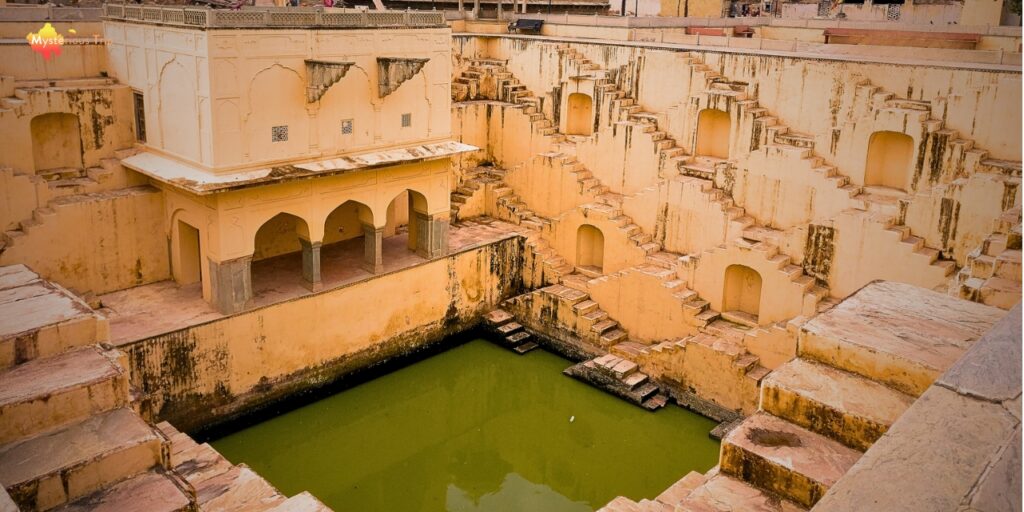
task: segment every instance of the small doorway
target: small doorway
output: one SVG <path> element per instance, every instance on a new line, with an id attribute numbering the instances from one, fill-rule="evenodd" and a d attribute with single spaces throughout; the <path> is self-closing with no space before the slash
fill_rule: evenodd
<path id="1" fill-rule="evenodd" d="M 762 278 L 756 270 L 743 265 L 731 265 L 726 269 L 723 302 L 723 312 L 739 312 L 751 316 L 755 322 L 760 312 L 759 311 L 762 283 Z"/>
<path id="2" fill-rule="evenodd" d="M 174 276 L 179 285 L 187 285 L 201 281 L 201 249 L 200 234 L 198 229 L 178 219 L 177 223 L 178 243 L 178 266 Z"/>
<path id="3" fill-rule="evenodd" d="M 599 228 L 587 224 L 583 224 L 578 228 L 577 241 L 577 266 L 585 268 L 603 275 L 603 259 L 604 239 L 603 234 Z"/>
<path id="4" fill-rule="evenodd" d="M 590 96 L 582 93 L 571 93 L 568 98 L 568 116 L 566 128 L 566 134 L 571 135 L 579 135 L 588 136 L 593 133 L 593 101 Z"/>

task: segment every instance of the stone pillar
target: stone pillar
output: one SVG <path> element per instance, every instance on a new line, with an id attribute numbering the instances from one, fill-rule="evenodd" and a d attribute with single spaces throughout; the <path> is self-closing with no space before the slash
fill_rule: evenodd
<path id="1" fill-rule="evenodd" d="M 376 274 L 383 272 L 382 254 L 383 232 L 383 227 L 377 228 L 370 224 L 363 223 L 362 226 L 364 237 L 364 257 L 363 268 L 369 272 Z"/>
<path id="2" fill-rule="evenodd" d="M 302 257 L 303 277 L 306 287 L 314 292 L 322 290 L 321 271 L 321 262 L 320 258 L 321 252 L 321 243 L 309 241 L 300 237 L 299 240 L 302 250 Z"/>
<path id="3" fill-rule="evenodd" d="M 460 15 L 464 18 L 465 11 L 464 6 L 464 0 L 458 0 L 458 11 Z"/>
<path id="4" fill-rule="evenodd" d="M 430 259 L 448 255 L 448 219 L 437 214 L 431 215 L 419 212 L 413 212 L 416 225 L 415 233 L 416 239 L 416 252 L 420 257 Z"/>
<path id="5" fill-rule="evenodd" d="M 474 0 L 474 4 L 472 14 L 473 12 L 473 18 L 474 20 L 479 19 L 480 11 L 480 0 Z"/>
<path id="6" fill-rule="evenodd" d="M 228 315 L 241 312 L 252 298 L 251 266 L 252 256 L 250 255 L 235 259 L 219 262 L 209 260 L 210 287 L 212 303 L 221 313 Z"/>
<path id="7" fill-rule="evenodd" d="M 497 0 L 496 13 L 496 19 L 498 20 L 502 20 L 503 16 L 502 9 L 503 8 L 502 4 L 502 0 Z"/>

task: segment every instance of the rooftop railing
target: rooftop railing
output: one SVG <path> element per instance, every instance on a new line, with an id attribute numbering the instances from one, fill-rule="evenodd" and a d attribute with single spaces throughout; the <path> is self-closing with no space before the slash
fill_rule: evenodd
<path id="1" fill-rule="evenodd" d="M 201 7 L 167 7 L 108 3 L 103 5 L 103 16 L 106 20 L 137 22 L 176 26 L 202 28 L 397 28 L 433 28 L 446 26 L 443 11 L 375 11 L 313 7 L 246 7 L 236 10 Z"/>

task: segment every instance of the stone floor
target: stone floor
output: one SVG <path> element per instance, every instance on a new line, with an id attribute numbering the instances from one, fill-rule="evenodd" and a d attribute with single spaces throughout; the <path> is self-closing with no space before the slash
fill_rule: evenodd
<path id="1" fill-rule="evenodd" d="M 224 317 L 202 298 L 200 284 L 181 286 L 169 280 L 102 295 L 99 299 L 110 322 L 112 344 L 118 345 Z M 281 302 L 312 293 L 303 285 L 300 253 L 293 253 L 256 262 L 252 265 L 253 299 L 249 307 L 254 308 Z M 375 276 L 360 267 L 363 257 L 363 241 L 360 237 L 323 247 L 321 254 L 323 291 L 371 278 Z M 478 218 L 451 225 L 449 232 L 449 252 L 454 253 L 507 238 L 519 232 L 517 226 L 487 218 Z M 396 272 L 428 261 L 407 249 L 407 234 L 401 233 L 385 239 L 382 251 L 385 273 Z"/>

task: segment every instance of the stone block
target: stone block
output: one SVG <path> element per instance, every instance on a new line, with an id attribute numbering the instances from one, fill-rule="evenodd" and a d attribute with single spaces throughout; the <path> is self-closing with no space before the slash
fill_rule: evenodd
<path id="1" fill-rule="evenodd" d="M 0 447 L 0 481 L 20 507 L 31 509 L 50 509 L 161 464 L 163 440 L 145 421 L 131 410 L 122 408 L 98 415 L 56 431 Z"/>
<path id="2" fill-rule="evenodd" d="M 745 420 L 723 439 L 720 463 L 722 473 L 741 479 L 753 485 L 784 497 L 806 507 L 812 507 L 825 493 L 860 457 L 861 453 L 837 442 L 765 413 L 758 413 Z"/>
<path id="3" fill-rule="evenodd" d="M 82 420 L 90 416 L 124 406 L 128 399 L 128 381 L 126 372 L 98 348 L 88 347 L 48 358 L 34 360 L 16 367 L 0 375 L 0 445 L 43 431 L 48 431 L 65 424 Z"/>
<path id="4" fill-rule="evenodd" d="M 913 402 L 912 397 L 865 378 L 830 367 L 798 358 L 778 368 L 767 377 L 762 384 L 761 409 L 769 413 L 815 432 L 835 439 L 850 447 L 866 451 Z"/>

